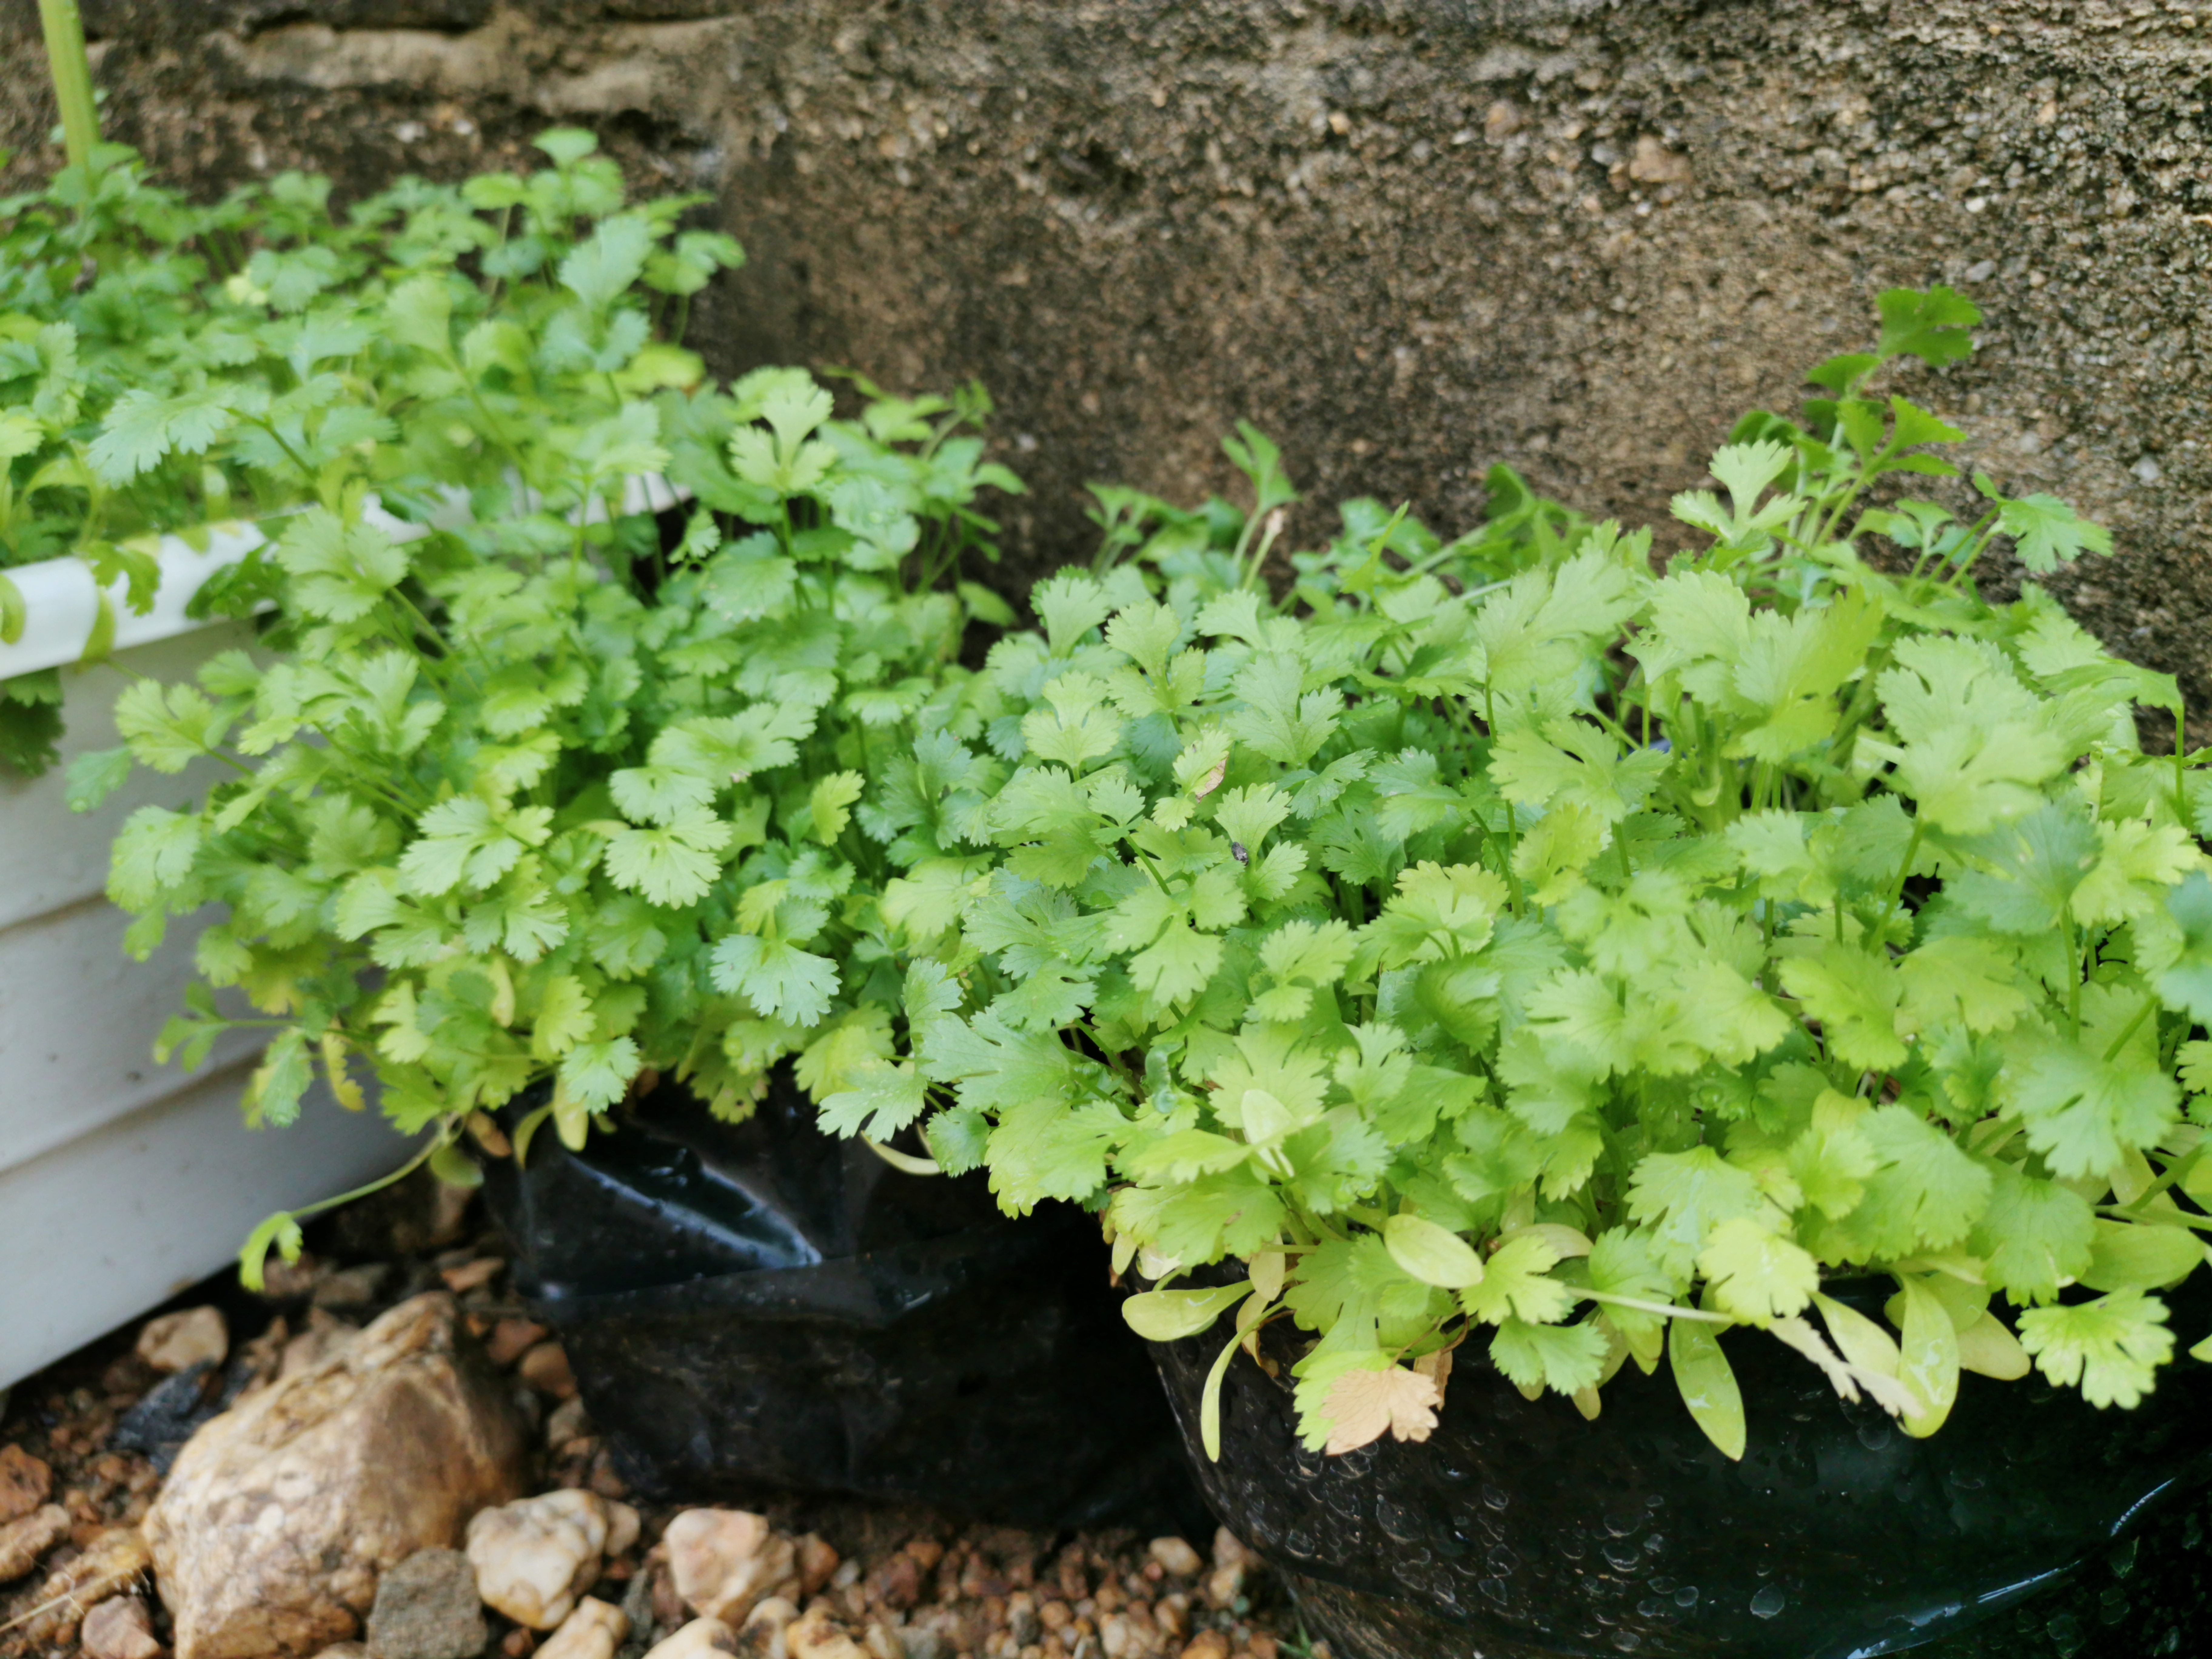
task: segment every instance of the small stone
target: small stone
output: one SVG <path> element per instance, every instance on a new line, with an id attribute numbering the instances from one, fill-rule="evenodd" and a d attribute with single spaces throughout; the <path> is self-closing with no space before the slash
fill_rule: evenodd
<path id="1" fill-rule="evenodd" d="M 1171 1536 L 1154 1539 L 1149 1546 L 1149 1553 L 1170 1575 L 1179 1577 L 1194 1577 L 1202 1569 L 1204 1563 L 1198 1552 L 1182 1538 Z"/>
<path id="2" fill-rule="evenodd" d="M 308 1297 L 325 1269 L 311 1253 L 303 1252 L 295 1262 L 287 1262 L 279 1256 L 264 1263 L 262 1297 L 269 1301 L 290 1302 Z"/>
<path id="3" fill-rule="evenodd" d="M 619 1500 L 602 1498 L 609 1516 L 609 1531 L 603 1554 L 610 1559 L 626 1554 L 637 1543 L 642 1530 L 641 1517 L 634 1507 Z"/>
<path id="4" fill-rule="evenodd" d="M 66 1645 L 80 1619 L 95 1605 L 136 1586 L 152 1565 L 145 1538 L 137 1528 L 112 1528 L 88 1542 L 76 1558 L 47 1577 L 33 1599 L 34 1605 L 48 1610 L 30 1620 L 25 1628 L 25 1640 L 33 1644 Z"/>
<path id="5" fill-rule="evenodd" d="M 820 1593 L 838 1569 L 841 1559 L 837 1551 L 817 1534 L 809 1533 L 796 1540 L 797 1562 L 804 1597 L 811 1598 Z"/>
<path id="6" fill-rule="evenodd" d="M 316 1285 L 311 1300 L 315 1308 L 336 1310 L 362 1310 L 376 1301 L 392 1269 L 390 1263 L 375 1262 L 357 1266 L 329 1274 Z"/>
<path id="7" fill-rule="evenodd" d="M 47 1464 L 15 1444 L 0 1447 L 0 1526 L 12 1522 L 33 1513 L 46 1504 L 52 1492 L 52 1471 Z"/>
<path id="8" fill-rule="evenodd" d="M 1668 149 L 1659 139 L 1648 134 L 1638 137 L 1627 168 L 1629 178 L 1641 183 L 1686 185 L 1693 179 L 1693 171 L 1688 159 Z"/>
<path id="9" fill-rule="evenodd" d="M 458 1295 L 483 1287 L 504 1268 L 506 1263 L 498 1257 L 481 1257 L 443 1270 L 441 1276 L 447 1289 Z"/>
<path id="10" fill-rule="evenodd" d="M 487 1352 L 494 1363 L 502 1367 L 510 1366 L 526 1352 L 547 1336 L 547 1327 L 523 1318 L 509 1317 L 498 1320 L 487 1340 Z"/>
<path id="11" fill-rule="evenodd" d="M 606 1500 L 587 1491 L 568 1489 L 517 1500 L 477 1514 L 468 1523 L 466 1549 L 481 1600 L 519 1623 L 544 1632 L 563 1625 L 576 1605 L 576 1599 L 597 1580 L 614 1522 Z M 634 1542 L 637 1519 L 632 1510 L 628 1522 Z"/>
<path id="12" fill-rule="evenodd" d="M 80 1631 L 79 1643 L 86 1659 L 154 1659 L 165 1650 L 155 1636 L 146 1601 L 136 1595 L 120 1595 L 99 1603 L 84 1616 Z"/>
<path id="13" fill-rule="evenodd" d="M 741 1625 L 756 1603 L 798 1573 L 797 1551 L 792 1539 L 772 1534 L 765 1517 L 750 1512 L 713 1509 L 696 1509 L 682 1512 L 670 1522 L 664 1536 L 675 1587 L 680 1598 L 696 1613 Z"/>
<path id="14" fill-rule="evenodd" d="M 314 1656 L 314 1659 L 370 1659 L 369 1650 L 365 1644 L 356 1641 L 346 1641 L 331 1644 L 322 1649 Z"/>
<path id="15" fill-rule="evenodd" d="M 465 1659 L 482 1651 L 489 1638 L 473 1569 L 467 1557 L 453 1548 L 434 1547 L 418 1551 L 381 1575 L 364 1633 L 374 1659 Z"/>
<path id="16" fill-rule="evenodd" d="M 518 1375 L 535 1390 L 553 1399 L 565 1401 L 575 1397 L 578 1389 L 565 1351 L 557 1341 L 538 1342 L 522 1355 L 517 1365 Z"/>
<path id="17" fill-rule="evenodd" d="M 782 1632 L 788 1659 L 872 1659 L 867 1650 L 832 1619 L 826 1606 L 818 1603 Z"/>
<path id="18" fill-rule="evenodd" d="M 1182 1650 L 1181 1659 L 1229 1659 L 1230 1647 L 1226 1636 L 1218 1631 L 1208 1630 L 1197 1634 Z"/>
<path id="19" fill-rule="evenodd" d="M 903 1646 L 893 1627 L 879 1621 L 869 1623 L 862 1638 L 862 1646 L 872 1659 L 906 1659 Z"/>
<path id="20" fill-rule="evenodd" d="M 578 1603 L 553 1634 L 538 1650 L 543 1659 L 612 1659 L 629 1632 L 629 1621 L 618 1607 L 587 1595 Z"/>
<path id="21" fill-rule="evenodd" d="M 547 1419 L 544 1433 L 545 1445 L 556 1452 L 571 1443 L 592 1432 L 592 1426 L 587 1411 L 580 1399 L 572 1399 L 558 1404 Z"/>
<path id="22" fill-rule="evenodd" d="M 46 1553 L 70 1534 L 72 1522 L 68 1510 L 59 1504 L 47 1504 L 0 1528 L 0 1584 L 9 1583 L 31 1571 Z"/>
<path id="23" fill-rule="evenodd" d="M 203 1363 L 213 1366 L 221 1365 L 228 1352 L 228 1333 L 223 1313 L 215 1306 L 203 1306 L 164 1315 L 146 1322 L 136 1346 L 137 1356 L 159 1372 L 175 1373 Z"/>
<path id="24" fill-rule="evenodd" d="M 507 1632 L 501 1641 L 499 1650 L 509 1659 L 525 1659 L 533 1652 L 538 1642 L 538 1633 L 526 1626 L 519 1626 Z"/>
<path id="25" fill-rule="evenodd" d="M 907 1611 L 918 1603 L 921 1593 L 921 1568 L 910 1555 L 902 1551 L 885 1558 L 867 1575 L 866 1593 L 870 1601 L 896 1611 Z"/>
<path id="26" fill-rule="evenodd" d="M 452 1298 L 437 1292 L 401 1303 L 319 1364 L 270 1383 L 199 1429 L 184 1449 L 145 1522 L 163 1598 L 173 1619 L 177 1659 L 313 1654 L 334 1642 L 353 1639 L 374 1603 L 379 1577 L 422 1548 L 457 1544 L 466 1517 L 520 1491 L 526 1444 L 498 1376 L 460 1337 Z"/>
<path id="27" fill-rule="evenodd" d="M 1212 1558 L 1216 1567 L 1242 1565 L 1249 1569 L 1256 1569 L 1262 1565 L 1261 1559 L 1226 1528 L 1218 1528 L 1212 1546 Z"/>
<path id="28" fill-rule="evenodd" d="M 738 1652 L 738 1634 L 726 1622 L 718 1619 L 702 1617 L 692 1620 L 647 1650 L 643 1659 L 702 1659 L 707 1654 Z"/>
<path id="29" fill-rule="evenodd" d="M 1205 1597 L 1210 1606 L 1218 1610 L 1228 1610 L 1243 1593 L 1247 1569 L 1240 1563 L 1214 1568 L 1207 1576 L 1205 1585 Z"/>

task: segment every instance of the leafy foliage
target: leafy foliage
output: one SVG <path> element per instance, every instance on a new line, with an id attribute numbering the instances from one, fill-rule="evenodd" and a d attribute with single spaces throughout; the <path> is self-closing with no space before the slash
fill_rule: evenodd
<path id="1" fill-rule="evenodd" d="M 981 454 L 986 397 L 868 398 L 850 422 L 805 371 L 769 368 L 718 390 L 690 355 L 655 337 L 655 314 L 735 251 L 674 231 L 681 201 L 630 204 L 583 134 L 553 132 L 540 143 L 556 164 L 537 175 L 398 191 L 365 230 L 414 260 L 317 289 L 270 330 L 347 343 L 309 402 L 227 428 L 228 459 L 299 492 L 268 556 L 240 568 L 223 603 L 276 606 L 264 651 L 217 655 L 186 684 L 134 684 L 117 708 L 125 746 L 73 764 L 72 801 L 94 806 L 140 764 L 166 775 L 212 760 L 221 777 L 193 805 L 140 808 L 115 842 L 109 893 L 137 916 L 128 942 L 143 957 L 175 918 L 219 908 L 197 945 L 201 983 L 161 1043 L 189 1060 L 233 1025 L 263 1028 L 272 1039 L 246 1099 L 256 1121 L 288 1122 L 315 1075 L 357 1104 L 373 1073 L 383 1110 L 401 1129 L 499 1139 L 483 1113 L 550 1079 L 546 1118 L 570 1145 L 649 1074 L 683 1076 L 717 1113 L 742 1116 L 787 1056 L 825 1095 L 881 1067 L 904 986 L 880 902 L 887 878 L 941 852 L 963 811 L 1004 775 L 980 745 L 1004 704 L 994 682 L 959 665 L 969 609 L 957 585 L 993 548 L 981 494 L 1021 485 Z M 662 472 L 693 496 L 674 535 L 623 504 L 637 473 Z M 154 422 L 146 446 L 157 466 L 199 440 Z M 365 511 L 371 494 L 422 533 L 398 539 Z M 106 436 L 142 429 L 119 400 Z"/>
<path id="2" fill-rule="evenodd" d="M 2057 501 L 1997 495 L 1971 524 L 1896 485 L 1955 471 L 1939 452 L 1962 434 L 1869 380 L 1900 356 L 1941 366 L 1969 349 L 1973 307 L 1944 290 L 1885 295 L 1877 350 L 1820 365 L 1803 421 L 1753 414 L 1674 509 L 1703 544 L 1656 571 L 1648 532 L 1585 524 L 1498 477 L 1498 519 L 1455 543 L 1362 501 L 1278 601 L 1256 575 L 1290 489 L 1273 450 L 1247 431 L 1225 447 L 1252 482 L 1253 514 L 1099 489 L 1100 558 L 1037 588 L 1038 627 L 991 650 L 988 775 L 962 757 L 912 775 L 943 832 L 884 891 L 887 951 L 942 994 L 904 1010 L 875 1084 L 824 1101 L 829 1125 L 916 1121 L 949 1168 L 983 1164 L 1009 1211 L 1060 1196 L 1098 1207 L 1120 1256 L 1158 1281 L 1241 1258 L 1249 1293 L 1177 1303 L 1181 1334 L 1240 1304 L 1236 1346 L 1267 1319 L 1290 1319 L 1315 1339 L 1296 1365 L 1304 1432 L 1316 1449 L 1419 1433 L 1448 1351 L 1472 1340 L 1530 1395 L 1551 1389 L 1594 1414 L 1608 1376 L 1668 1358 L 1687 1404 L 1717 1445 L 1741 1455 L 1746 1427 L 1720 1329 L 1764 1328 L 1923 1435 L 1941 1425 L 1962 1367 L 2082 1386 L 2096 1403 L 2132 1401 L 2172 1350 L 2157 1294 L 2200 1259 L 2197 1168 L 2212 980 L 2212 869 L 2198 841 L 2202 757 L 2145 755 L 2135 709 L 2179 707 L 2171 682 L 2112 659 L 2036 587 L 2001 605 L 1976 593 L 1974 562 L 2001 536 L 2039 569 L 2110 544 Z M 1889 1329 L 1822 1288 L 1857 1273 L 1895 1276 Z"/>

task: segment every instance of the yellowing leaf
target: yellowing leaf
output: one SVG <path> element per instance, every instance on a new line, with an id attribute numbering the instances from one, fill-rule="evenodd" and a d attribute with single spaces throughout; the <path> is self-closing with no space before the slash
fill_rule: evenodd
<path id="1" fill-rule="evenodd" d="M 1325 1449 L 1329 1455 L 1341 1455 L 1373 1443 L 1387 1432 L 1399 1441 L 1425 1442 L 1435 1428 L 1442 1396 L 1431 1377 L 1393 1364 L 1380 1370 L 1360 1369 L 1346 1371 L 1330 1386 L 1326 1409 L 1334 1424 Z"/>

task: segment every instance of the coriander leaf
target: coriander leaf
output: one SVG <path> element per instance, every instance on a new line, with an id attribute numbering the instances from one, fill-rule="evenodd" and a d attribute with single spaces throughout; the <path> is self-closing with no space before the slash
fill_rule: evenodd
<path id="1" fill-rule="evenodd" d="M 2137 1290 L 2114 1291 L 2082 1304 L 2033 1309 L 2020 1316 L 2019 1340 L 2047 1379 L 2061 1387 L 2078 1386 L 2093 1406 L 2132 1408 L 2154 1387 L 2154 1369 L 2171 1358 L 2174 1337 L 2166 1327 L 2167 1310 L 2163 1303 Z"/>
<path id="2" fill-rule="evenodd" d="M 1592 1322 L 1563 1325 L 1534 1323 L 1510 1318 L 1498 1327 L 1492 1338 L 1489 1356 L 1498 1370 L 1525 1394 L 1544 1388 L 1568 1395 L 1596 1388 L 1603 1370 L 1608 1348 L 1603 1333 Z"/>

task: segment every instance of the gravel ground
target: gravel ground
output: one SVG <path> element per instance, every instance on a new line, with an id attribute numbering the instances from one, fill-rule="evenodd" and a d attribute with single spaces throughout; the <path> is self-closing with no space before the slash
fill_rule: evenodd
<path id="1" fill-rule="evenodd" d="M 26 1575 L 0 1587 L 0 1659 L 86 1653 L 89 1659 L 119 1659 L 79 1644 L 77 1625 L 25 1620 L 46 1579 L 108 1530 L 138 1523 L 159 1492 L 161 1468 L 190 1425 L 253 1378 L 307 1358 L 334 1333 L 360 1326 L 404 1297 L 441 1285 L 452 1291 L 495 1359 L 512 1369 L 536 1432 L 531 1492 L 581 1486 L 612 1498 L 630 1496 L 584 1412 L 561 1352 L 508 1291 L 501 1243 L 478 1217 L 423 1188 L 355 1206 L 311 1231 L 310 1252 L 295 1268 L 272 1273 L 269 1294 L 249 1296 L 226 1273 L 179 1297 L 169 1308 L 220 1307 L 230 1333 L 225 1364 L 166 1376 L 137 1353 L 143 1321 L 115 1333 L 16 1385 L 0 1415 L 0 1448 L 15 1447 L 50 1472 L 50 1500 L 68 1510 L 70 1531 Z M 972 1524 L 927 1510 L 763 1492 L 745 1503 L 788 1534 L 815 1534 L 837 1552 L 839 1565 L 820 1593 L 832 1614 L 878 1659 L 1328 1659 L 1326 1643 L 1308 1643 L 1286 1595 L 1235 1539 L 1150 1540 L 1128 1531 L 1054 1534 Z M 648 1632 L 665 1636 L 690 1616 L 675 1595 L 655 1540 L 683 1504 L 647 1507 L 637 1546 L 606 1565 L 594 1595 L 623 1605 L 636 1626 L 622 1659 L 641 1659 Z M 485 1654 L 525 1659 L 544 1638 L 488 1612 L 493 1631 Z M 167 1622 L 153 1600 L 154 1636 L 167 1643 Z"/>

